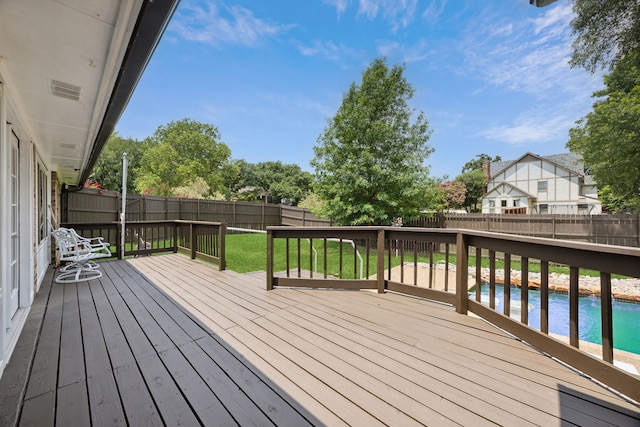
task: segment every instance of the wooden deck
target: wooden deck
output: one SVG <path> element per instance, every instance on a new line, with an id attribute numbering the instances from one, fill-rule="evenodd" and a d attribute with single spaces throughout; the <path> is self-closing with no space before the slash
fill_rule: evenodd
<path id="1" fill-rule="evenodd" d="M 476 318 L 456 314 L 451 307 L 391 293 L 379 295 L 375 292 L 277 289 L 265 292 L 265 273 L 244 275 L 218 270 L 177 254 L 103 263 L 103 278 L 75 285 L 51 285 L 53 274 L 48 275 L 15 352 L 0 383 L 0 425 L 144 425 L 358 425 L 367 426 L 380 425 L 640 425 L 640 408 Z"/>

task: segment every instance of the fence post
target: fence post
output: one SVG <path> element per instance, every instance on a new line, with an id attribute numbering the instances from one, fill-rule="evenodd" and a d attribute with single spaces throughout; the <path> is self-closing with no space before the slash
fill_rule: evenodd
<path id="1" fill-rule="evenodd" d="M 468 253 L 469 249 L 468 244 L 468 236 L 461 233 L 457 233 L 456 240 L 456 312 L 463 314 L 467 314 L 468 310 Z M 478 255 L 476 249 L 476 257 Z"/>
<path id="2" fill-rule="evenodd" d="M 377 243 L 377 285 L 378 293 L 384 293 L 385 284 L 384 281 L 384 251 L 385 229 L 381 227 L 378 232 Z"/>
<path id="3" fill-rule="evenodd" d="M 226 269 L 225 245 L 226 228 L 227 228 L 226 224 L 222 223 L 219 228 L 219 237 L 218 241 L 219 243 L 219 251 L 218 253 L 220 262 L 219 266 L 219 270 L 221 271 Z"/>

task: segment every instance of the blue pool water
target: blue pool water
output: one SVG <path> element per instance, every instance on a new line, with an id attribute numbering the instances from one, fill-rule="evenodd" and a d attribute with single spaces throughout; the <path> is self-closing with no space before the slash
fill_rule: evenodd
<path id="1" fill-rule="evenodd" d="M 613 320 L 614 348 L 640 354 L 640 304 L 617 301 L 613 301 Z M 600 299 L 595 297 L 579 297 L 579 336 L 581 340 L 601 344 L 601 310 Z M 569 336 L 569 295 L 549 292 L 549 332 Z M 533 306 L 529 312 L 529 326 L 540 329 L 540 291 L 529 290 L 529 303 Z M 520 288 L 511 287 L 511 301 L 512 315 L 514 306 L 520 307 Z M 496 286 L 496 310 L 503 313 L 503 286 Z M 481 292 L 488 302 L 489 285 L 482 285 Z"/>

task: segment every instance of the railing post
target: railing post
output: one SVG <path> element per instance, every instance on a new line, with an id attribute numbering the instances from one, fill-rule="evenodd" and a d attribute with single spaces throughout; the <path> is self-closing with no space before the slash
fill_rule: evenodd
<path id="1" fill-rule="evenodd" d="M 179 226 L 177 222 L 174 221 L 172 226 L 173 230 L 173 252 L 176 253 L 178 252 L 178 248 L 179 238 L 178 234 L 179 230 Z"/>
<path id="2" fill-rule="evenodd" d="M 456 240 L 456 258 L 457 262 L 456 269 L 456 311 L 461 314 L 467 314 L 468 310 L 468 241 L 468 237 L 461 233 L 457 233 Z"/>
<path id="3" fill-rule="evenodd" d="M 602 357 L 606 362 L 613 363 L 613 349 L 614 345 L 613 340 L 612 299 L 611 274 L 602 272 L 600 273 L 601 289 L 601 313 L 602 335 Z"/>
<path id="4" fill-rule="evenodd" d="M 219 240 L 218 238 L 219 246 L 219 251 L 218 253 L 220 262 L 219 266 L 219 270 L 221 271 L 226 269 L 225 245 L 226 227 L 227 229 L 226 223 L 222 223 L 219 228 Z"/>
<path id="5" fill-rule="evenodd" d="M 197 253 L 196 246 L 196 238 L 197 230 L 196 232 L 197 226 L 191 222 L 190 227 L 190 231 L 191 259 L 196 259 L 196 251 Z"/>
<path id="6" fill-rule="evenodd" d="M 116 226 L 116 258 L 119 259 L 124 259 L 124 253 L 122 253 L 123 248 L 120 243 L 121 241 L 121 235 L 122 231 L 120 226 Z"/>
<path id="7" fill-rule="evenodd" d="M 569 329 L 570 339 L 570 345 L 577 348 L 579 347 L 579 323 L 578 325 L 579 317 L 579 268 L 577 267 L 570 266 L 570 278 L 569 301 L 570 317 L 569 321 L 570 331 Z"/>
<path id="8" fill-rule="evenodd" d="M 385 284 L 384 283 L 384 251 L 385 231 L 384 227 L 378 230 L 377 245 L 377 285 L 378 293 L 384 293 Z"/>
<path id="9" fill-rule="evenodd" d="M 273 290 L 273 266 L 274 258 L 273 247 L 274 249 L 273 240 L 273 232 L 271 229 L 267 229 L 267 275 L 266 273 L 267 279 L 267 283 L 266 290 Z M 288 249 L 286 256 L 288 261 Z"/>

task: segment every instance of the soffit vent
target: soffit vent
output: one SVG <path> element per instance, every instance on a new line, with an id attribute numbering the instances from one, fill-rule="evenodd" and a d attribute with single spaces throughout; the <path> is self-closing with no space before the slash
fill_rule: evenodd
<path id="1" fill-rule="evenodd" d="M 79 101 L 80 97 L 81 87 L 71 84 L 52 79 L 50 82 L 50 90 L 52 95 L 71 100 L 75 101 Z"/>

